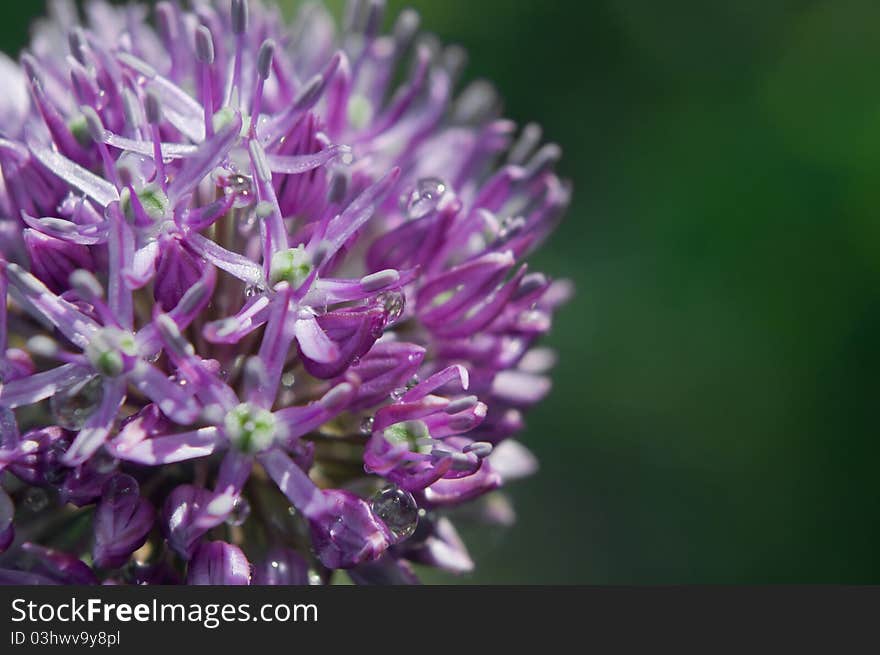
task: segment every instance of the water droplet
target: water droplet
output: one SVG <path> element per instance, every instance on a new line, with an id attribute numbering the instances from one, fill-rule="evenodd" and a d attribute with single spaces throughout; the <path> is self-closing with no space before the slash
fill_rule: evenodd
<path id="1" fill-rule="evenodd" d="M 242 208 L 252 205 L 255 201 L 256 196 L 253 190 L 252 179 L 250 176 L 239 174 L 232 175 L 227 178 L 225 192 L 228 194 L 235 194 L 234 208 Z"/>
<path id="2" fill-rule="evenodd" d="M 363 418 L 359 427 L 361 434 L 368 435 L 372 434 L 374 424 L 375 420 L 373 416 L 368 416 Z"/>
<path id="3" fill-rule="evenodd" d="M 390 325 L 399 320 L 403 313 L 405 308 L 405 297 L 400 291 L 387 291 L 377 295 L 376 300 L 382 304 L 383 308 L 386 313 L 386 325 Z"/>
<path id="4" fill-rule="evenodd" d="M 245 287 L 244 294 L 245 298 L 248 299 L 253 297 L 257 295 L 261 290 L 258 285 L 248 285 Z"/>
<path id="5" fill-rule="evenodd" d="M 65 429 L 78 430 L 82 428 L 88 418 L 97 408 L 103 398 L 103 382 L 101 377 L 95 376 L 87 380 L 78 382 L 71 386 L 60 390 L 50 398 L 50 408 L 57 424 Z"/>
<path id="6" fill-rule="evenodd" d="M 399 387 L 392 390 L 390 394 L 391 399 L 396 402 L 400 400 L 406 394 L 407 390 L 405 387 Z"/>
<path id="7" fill-rule="evenodd" d="M 109 453 L 105 449 L 101 449 L 91 457 L 91 461 L 97 473 L 104 474 L 112 472 L 117 467 L 117 460 Z"/>
<path id="8" fill-rule="evenodd" d="M 226 520 L 226 523 L 231 526 L 240 526 L 246 521 L 249 516 L 251 509 L 249 502 L 244 497 L 238 497 L 233 504 L 232 510 Z"/>
<path id="9" fill-rule="evenodd" d="M 283 373 L 281 378 L 281 382 L 283 386 L 289 388 L 294 386 L 296 380 L 294 374 L 289 371 Z"/>
<path id="10" fill-rule="evenodd" d="M 123 579 L 130 584 L 139 585 L 143 585 L 147 583 L 147 578 L 151 572 L 153 567 L 147 562 L 142 562 L 133 558 L 123 565 L 122 570 Z"/>
<path id="11" fill-rule="evenodd" d="M 375 494 L 371 502 L 371 507 L 373 511 L 386 525 L 399 540 L 405 539 L 412 535 L 416 528 L 419 518 L 418 507 L 411 493 L 391 484 Z"/>
<path id="12" fill-rule="evenodd" d="M 292 505 L 288 507 L 288 514 L 292 517 L 297 515 L 297 509 L 293 506 Z"/>
<path id="13" fill-rule="evenodd" d="M 324 584 L 322 578 L 318 572 L 310 569 L 308 572 L 308 584 L 312 586 L 319 586 Z"/>
<path id="14" fill-rule="evenodd" d="M 401 207 L 409 219 L 418 219 L 425 216 L 436 208 L 447 187 L 443 181 L 435 177 L 421 178 L 409 195 L 404 195 L 401 199 Z"/>
<path id="15" fill-rule="evenodd" d="M 356 356 L 351 360 L 350 365 L 352 367 L 356 367 L 360 364 L 361 360 L 361 358 L 357 356 Z"/>
<path id="16" fill-rule="evenodd" d="M 26 492 L 24 496 L 24 504 L 31 512 L 39 512 L 47 508 L 50 501 L 49 494 L 43 489 L 36 487 L 30 487 Z"/>
<path id="17" fill-rule="evenodd" d="M 419 375 L 415 374 L 407 381 L 406 386 L 407 391 L 413 388 L 419 384 L 420 380 Z"/>
<path id="18" fill-rule="evenodd" d="M 6 446 L 14 449 L 16 437 L 18 430 L 15 416 L 11 409 L 4 407 L 0 407 L 0 447 Z M 4 442 L 8 439 L 12 441 L 8 445 Z"/>
<path id="19" fill-rule="evenodd" d="M 103 497 L 114 502 L 127 502 L 127 497 L 133 495 L 139 495 L 139 488 L 137 482 L 131 476 L 121 474 L 115 476 L 105 485 Z"/>
<path id="20" fill-rule="evenodd" d="M 67 439 L 61 438 L 52 441 L 46 450 L 43 459 L 45 471 L 43 475 L 44 479 L 50 484 L 55 485 L 59 485 L 63 482 L 69 470 L 61 464 L 61 460 L 70 444 Z"/>
<path id="21" fill-rule="evenodd" d="M 525 227 L 525 219 L 522 217 L 512 217 L 508 216 L 501 221 L 498 233 L 498 239 L 501 243 L 507 241 L 520 234 Z"/>

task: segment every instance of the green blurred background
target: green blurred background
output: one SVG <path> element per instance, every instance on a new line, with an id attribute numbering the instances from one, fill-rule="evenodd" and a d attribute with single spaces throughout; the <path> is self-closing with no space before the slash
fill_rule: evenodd
<path id="1" fill-rule="evenodd" d="M 543 462 L 540 474 L 511 488 L 520 519 L 512 529 L 466 532 L 479 568 L 464 582 L 613 583 L 880 582 L 876 527 L 878 503 L 875 371 L 878 364 L 880 248 L 880 3 L 868 0 L 408 0 L 390 0 L 391 10 L 413 5 L 430 31 L 465 46 L 471 55 L 468 75 L 493 79 L 506 100 L 506 115 L 518 121 L 537 120 L 566 153 L 560 170 L 575 183 L 575 199 L 565 222 L 535 261 L 536 268 L 577 282 L 578 298 L 559 315 L 550 342 L 561 354 L 551 398 L 531 414 L 524 440 Z M 41 2 L 6 6 L 0 32 L 4 50 L 15 53 L 26 42 L 26 26 Z"/>

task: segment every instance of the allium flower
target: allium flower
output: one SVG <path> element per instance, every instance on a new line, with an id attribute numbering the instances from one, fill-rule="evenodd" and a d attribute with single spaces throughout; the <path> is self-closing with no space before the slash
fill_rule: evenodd
<path id="1" fill-rule="evenodd" d="M 492 492 L 505 481 L 533 472 L 535 459 L 511 437 L 523 428 L 522 411 L 547 394 L 552 354 L 535 345 L 570 290 L 520 263 L 551 231 L 569 200 L 569 188 L 552 171 L 560 152 L 556 145 L 539 146 L 540 130 L 501 119 L 495 93 L 482 81 L 455 92 L 464 55 L 419 32 L 416 13 L 402 12 L 390 34 L 379 34 L 383 2 L 351 2 L 342 31 L 320 6 L 306 5 L 289 31 L 276 10 L 243 0 L 216 4 L 194 0 L 192 12 L 169 2 L 119 7 L 97 0 L 86 3 L 83 27 L 72 2 L 55 1 L 19 65 L 0 59 L 3 93 L 0 99 L 0 474 L 0 582 L 85 583 L 297 584 L 329 582 L 335 569 L 347 569 L 355 583 L 413 583 L 412 562 L 462 572 L 474 566 L 445 511 L 471 500 L 483 519 L 508 522 L 511 510 Z"/>

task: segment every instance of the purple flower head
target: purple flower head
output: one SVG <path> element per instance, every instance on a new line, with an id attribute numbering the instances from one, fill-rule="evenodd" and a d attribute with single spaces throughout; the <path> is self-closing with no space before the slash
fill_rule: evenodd
<path id="1" fill-rule="evenodd" d="M 120 7 L 90 0 L 80 17 L 73 2 L 57 0 L 18 65 L 0 56 L 0 255 L 0 473 L 9 472 L 0 491 L 0 580 L 25 583 L 168 582 L 184 576 L 189 584 L 247 584 L 252 580 L 260 585 L 325 582 L 344 567 L 359 584 L 416 582 L 413 563 L 467 572 L 474 564 L 445 513 L 536 469 L 535 457 L 510 437 L 523 429 L 525 411 L 548 394 L 553 354 L 537 344 L 571 287 L 529 270 L 524 260 L 549 235 L 568 204 L 570 189 L 553 171 L 561 152 L 531 124 L 520 131 L 500 116 L 496 93 L 483 81 L 458 89 L 461 53 L 420 34 L 416 13 L 403 11 L 389 34 L 381 33 L 383 2 L 352 1 L 342 29 L 321 6 L 307 5 L 288 28 L 275 8 L 255 1 L 194 2 L 191 12 L 171 2 Z M 15 527 L 38 521 L 59 527 L 38 544 L 15 544 Z"/>

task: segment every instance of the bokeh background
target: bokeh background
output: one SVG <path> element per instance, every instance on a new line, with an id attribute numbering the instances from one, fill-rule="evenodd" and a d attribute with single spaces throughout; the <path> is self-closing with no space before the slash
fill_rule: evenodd
<path id="1" fill-rule="evenodd" d="M 567 219 L 535 261 L 535 268 L 576 281 L 579 295 L 558 317 L 550 342 L 561 354 L 551 398 L 531 414 L 524 441 L 540 456 L 542 472 L 510 490 L 520 518 L 513 529 L 465 532 L 479 567 L 464 583 L 679 583 L 880 582 L 877 431 L 880 304 L 880 3 L 868 0 L 389 0 L 391 10 L 415 6 L 429 30 L 471 52 L 468 76 L 494 79 L 512 119 L 538 121 L 565 150 L 561 170 L 575 182 L 575 198 Z M 0 47 L 14 55 L 27 41 L 27 25 L 43 3 L 21 2 L 4 6 Z"/>

